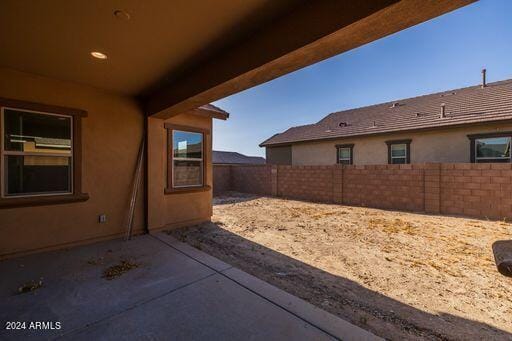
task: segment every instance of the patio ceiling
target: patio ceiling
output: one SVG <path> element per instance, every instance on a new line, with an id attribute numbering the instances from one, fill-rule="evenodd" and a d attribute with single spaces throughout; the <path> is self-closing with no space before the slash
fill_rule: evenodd
<path id="1" fill-rule="evenodd" d="M 470 3 L 475 0 L 401 0 L 347 1 L 259 0 L 174 1 L 100 0 L 83 1 L 51 0 L 45 1 L 3 0 L 0 5 L 0 66 L 60 79 L 87 84 L 106 90 L 139 98 L 149 114 L 165 118 L 240 91 L 432 18 Z M 94 50 L 108 55 L 106 60 L 95 59 L 90 54 Z M 116 9 L 123 11 L 115 16 Z"/>

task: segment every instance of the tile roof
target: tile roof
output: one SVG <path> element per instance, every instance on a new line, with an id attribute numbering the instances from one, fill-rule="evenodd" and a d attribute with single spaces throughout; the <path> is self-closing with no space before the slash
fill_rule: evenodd
<path id="1" fill-rule="evenodd" d="M 262 142 L 259 146 L 268 146 L 286 144 L 297 142 L 341 138 L 415 130 L 439 128 L 445 127 L 496 121 L 512 120 L 512 79 L 487 84 L 483 89 L 480 85 L 405 99 L 359 108 L 332 113 L 315 124 L 293 127 Z M 444 102 L 445 108 L 445 117 L 441 118 L 441 106 Z"/>
<path id="2" fill-rule="evenodd" d="M 224 110 L 212 104 L 207 104 L 200 106 L 198 109 L 204 110 L 211 111 L 218 113 L 225 116 L 227 118 L 228 118 L 230 114 Z"/>
<path id="3" fill-rule="evenodd" d="M 259 157 L 247 156 L 236 152 L 218 151 L 213 151 L 212 160 L 213 164 L 265 164 L 266 162 L 265 158 Z"/>

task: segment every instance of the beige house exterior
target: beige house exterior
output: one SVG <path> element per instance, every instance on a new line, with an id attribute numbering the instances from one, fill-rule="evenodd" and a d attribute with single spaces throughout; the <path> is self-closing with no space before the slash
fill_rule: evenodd
<path id="1" fill-rule="evenodd" d="M 206 160 L 211 160 L 212 147 L 212 118 L 202 117 L 185 113 L 164 121 L 150 118 L 148 122 L 148 131 L 150 135 L 149 143 L 148 176 L 148 226 L 150 230 L 156 230 L 195 224 L 209 220 L 212 214 L 212 161 L 205 161 L 205 185 L 202 189 L 180 192 L 173 192 L 163 191 L 167 186 L 167 157 L 168 153 L 167 144 L 167 131 L 164 127 L 166 123 L 176 124 L 182 127 L 193 127 L 205 130 L 205 140 Z"/>
<path id="2" fill-rule="evenodd" d="M 512 122 L 496 124 L 473 126 L 417 132 L 360 137 L 320 142 L 298 143 L 291 145 L 291 165 L 329 165 L 337 163 L 337 155 L 336 146 L 342 144 L 353 144 L 353 164 L 357 165 L 388 164 L 388 149 L 386 141 L 411 139 L 410 148 L 410 163 L 438 162 L 465 163 L 470 162 L 470 152 L 471 144 L 468 135 L 512 131 Z"/>
<path id="3" fill-rule="evenodd" d="M 87 117 L 82 119 L 82 142 L 83 154 L 81 191 L 87 194 L 82 201 L 55 205 L 44 205 L 4 208 L 0 209 L 0 256 L 7 256 L 23 252 L 62 247 L 67 245 L 111 238 L 122 235 L 125 216 L 137 154 L 143 131 L 143 116 L 136 103 L 131 98 L 103 91 L 92 87 L 16 71 L 4 68 L 0 70 L 0 97 L 36 103 L 49 103 L 63 107 L 80 108 L 87 111 Z M 142 232 L 144 224 L 143 201 L 140 196 L 135 210 L 134 233 Z M 98 224 L 98 214 L 107 214 L 107 223 Z M 9 203 L 2 199 L 0 205 Z"/>
<path id="4" fill-rule="evenodd" d="M 67 195 L 17 198 L 0 197 L 0 258 L 23 253 L 57 248 L 124 236 L 126 229 L 126 221 L 138 151 L 142 139 L 144 127 L 144 115 L 139 105 L 129 97 L 107 92 L 88 86 L 0 68 L 0 97 L 23 103 L 46 103 L 65 108 L 80 108 L 88 114 L 81 119 L 82 132 L 81 141 L 82 148 L 81 177 L 80 192 Z M 148 118 L 148 199 L 147 230 L 152 231 L 210 220 L 211 213 L 211 199 L 212 169 L 211 162 L 205 161 L 205 183 L 203 187 L 186 192 L 166 193 L 167 165 L 165 161 L 168 153 L 166 123 L 176 123 L 183 127 L 205 129 L 205 142 L 206 160 L 211 159 L 211 136 L 212 116 L 192 110 L 165 120 Z M 144 189 L 138 192 L 134 214 L 133 233 L 138 234 L 145 232 Z M 99 224 L 98 215 L 106 215 L 106 221 Z M 46 111 L 52 113 L 51 105 Z"/>

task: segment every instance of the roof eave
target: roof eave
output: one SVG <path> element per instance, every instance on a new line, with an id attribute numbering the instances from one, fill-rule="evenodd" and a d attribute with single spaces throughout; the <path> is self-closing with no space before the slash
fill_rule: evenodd
<path id="1" fill-rule="evenodd" d="M 215 119 L 226 120 L 228 119 L 230 115 L 229 113 L 222 110 L 217 110 L 211 109 L 205 106 L 200 107 L 193 110 L 193 113 L 197 115 L 202 116 L 210 117 Z"/>

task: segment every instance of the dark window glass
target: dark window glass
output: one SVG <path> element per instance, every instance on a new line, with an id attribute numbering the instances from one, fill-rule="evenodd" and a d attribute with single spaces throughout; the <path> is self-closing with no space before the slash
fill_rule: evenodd
<path id="1" fill-rule="evenodd" d="M 4 109 L 2 126 L 4 139 L 2 154 L 3 162 L 3 196 L 22 196 L 31 195 L 72 193 L 72 185 L 71 167 L 72 161 L 72 118 L 68 116 L 56 115 L 9 109 Z"/>
<path id="2" fill-rule="evenodd" d="M 394 164 L 405 164 L 406 162 L 407 156 L 406 158 L 407 152 L 407 145 L 405 144 L 393 144 L 390 146 L 391 158 L 391 163 Z"/>
<path id="3" fill-rule="evenodd" d="M 339 148 L 338 152 L 339 158 L 339 163 L 342 164 L 351 164 L 351 148 L 347 148 L 343 147 L 344 148 Z"/>
<path id="4" fill-rule="evenodd" d="M 392 164 L 405 164 L 406 162 L 406 158 L 405 158 L 399 157 L 401 158 L 392 158 L 391 161 Z"/>
<path id="5" fill-rule="evenodd" d="M 36 194 L 59 193 L 66 193 L 71 192 L 71 169 L 69 157 L 49 156 L 34 156 L 8 155 L 4 157 L 5 173 L 6 195 L 9 196 Z"/>
<path id="6" fill-rule="evenodd" d="M 49 153 L 56 154 L 71 155 L 71 117 L 48 115 L 9 109 L 4 109 L 4 151 L 14 151 L 30 153 Z"/>
<path id="7" fill-rule="evenodd" d="M 174 159 L 182 158 L 183 159 L 202 159 L 202 155 L 203 149 L 202 145 L 203 135 L 202 133 L 189 132 L 174 130 L 173 133 L 173 153 Z"/>
<path id="8" fill-rule="evenodd" d="M 173 184 L 174 187 L 201 186 L 202 185 L 203 177 L 203 161 L 198 161 L 174 160 L 173 163 L 173 175 L 174 179 Z"/>
<path id="9" fill-rule="evenodd" d="M 182 187 L 203 186 L 203 135 L 202 133 L 174 130 L 172 134 L 173 141 L 172 162 L 173 171 L 172 169 L 173 179 L 172 186 L 177 188 Z"/>
<path id="10" fill-rule="evenodd" d="M 499 137 L 497 138 L 476 139 L 475 143 L 476 153 L 475 153 L 477 161 L 485 161 L 489 162 L 496 161 L 510 160 L 510 137 Z"/>
<path id="11" fill-rule="evenodd" d="M 393 144 L 395 145 L 391 145 L 391 156 L 394 157 L 405 157 L 406 155 L 406 148 L 407 148 L 406 144 Z"/>
<path id="12" fill-rule="evenodd" d="M 340 160 L 345 159 L 350 159 L 350 148 L 339 148 L 339 152 Z"/>

